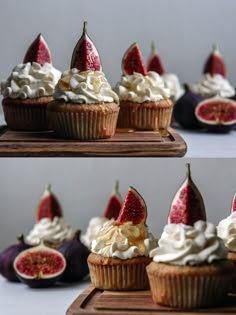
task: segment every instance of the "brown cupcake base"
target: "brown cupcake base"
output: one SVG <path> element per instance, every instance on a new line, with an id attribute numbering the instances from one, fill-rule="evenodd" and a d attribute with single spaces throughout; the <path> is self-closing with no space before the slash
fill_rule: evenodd
<path id="1" fill-rule="evenodd" d="M 47 120 L 47 111 L 46 111 L 48 103 L 54 99 L 48 96 L 49 97 L 42 97 L 35 99 L 16 99 L 4 98 L 2 102 L 3 109 L 4 115 L 5 120 L 9 128 L 16 130 L 29 131 L 39 131 L 48 130 L 49 128 Z"/>
<path id="2" fill-rule="evenodd" d="M 142 256 L 130 259 L 122 260 L 118 258 L 113 258 L 103 257 L 97 254 L 91 253 L 88 258 L 88 264 L 90 272 L 91 281 L 94 286 L 99 289 L 108 290 L 144 290 L 149 288 L 149 284 L 147 275 L 146 270 L 146 266 L 150 263 L 151 259 L 147 257 Z"/>
<path id="3" fill-rule="evenodd" d="M 82 104 L 74 104 L 57 101 L 49 103 L 48 110 L 48 117 L 49 123 L 53 130 L 60 136 L 64 138 L 77 139 L 83 141 L 89 140 L 93 140 L 112 137 L 115 133 L 117 120 L 119 111 L 119 106 L 114 103 L 106 103 L 90 105 Z"/>
<path id="4" fill-rule="evenodd" d="M 229 293 L 234 293 L 235 295 L 236 291 L 236 274 L 234 275 L 232 275 L 231 280 L 231 285 L 229 291 Z M 236 269 L 236 252 L 229 251 L 227 257 L 234 265 Z"/>
<path id="5" fill-rule="evenodd" d="M 179 266 L 153 262 L 147 266 L 147 274 L 148 274 L 151 291 L 153 301 L 158 304 L 183 309 L 187 309 L 212 306 L 220 304 L 226 298 L 230 285 L 230 279 L 235 273 L 236 269 L 230 261 L 226 260 L 223 260 L 218 262 L 206 265 L 192 266 Z"/>

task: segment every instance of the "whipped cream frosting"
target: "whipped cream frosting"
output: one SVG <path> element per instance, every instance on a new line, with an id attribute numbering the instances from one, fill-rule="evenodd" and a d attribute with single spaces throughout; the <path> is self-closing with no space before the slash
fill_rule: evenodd
<path id="1" fill-rule="evenodd" d="M 171 94 L 170 89 L 166 87 L 164 81 L 159 74 L 153 71 L 149 71 L 146 77 L 139 73 L 134 73 L 131 75 L 123 75 L 120 80 L 117 84 L 114 90 L 116 91 L 120 99 L 120 100 L 133 102 L 142 103 L 146 101 L 159 101 L 163 99 L 169 98 Z"/>
<path id="2" fill-rule="evenodd" d="M 192 91 L 198 94 L 199 94 L 205 98 L 209 98 L 217 95 L 223 97 L 230 97 L 234 95 L 235 95 L 235 90 L 228 80 L 221 75 L 219 74 L 211 75 L 207 73 L 202 76 L 202 77 L 199 82 L 198 82 L 191 87 Z"/>
<path id="3" fill-rule="evenodd" d="M 92 241 L 92 240 L 96 239 L 97 234 L 100 229 L 104 224 L 104 223 L 108 221 L 108 219 L 104 217 L 93 217 L 89 222 L 87 229 L 85 233 L 86 234 L 81 235 L 81 240 L 84 244 L 86 246 L 89 248 L 90 248 Z"/>
<path id="4" fill-rule="evenodd" d="M 55 87 L 61 75 L 61 72 L 53 67 L 50 63 L 46 63 L 42 66 L 34 61 L 32 64 L 29 62 L 25 64 L 20 64 L 14 67 L 9 77 L 6 81 L 1 81 L 1 93 L 4 97 L 8 97 L 14 99 L 23 99 L 30 98 L 30 99 L 53 95 Z"/>
<path id="5" fill-rule="evenodd" d="M 225 246 L 231 251 L 236 252 L 236 212 L 232 212 L 228 217 L 220 221 L 217 227 L 218 236 L 222 239 L 223 239 Z"/>
<path id="6" fill-rule="evenodd" d="M 155 262 L 162 262 L 177 265 L 197 265 L 205 263 L 211 263 L 217 260 L 226 259 L 227 251 L 222 240 L 217 235 L 216 229 L 213 224 L 202 221 L 197 221 L 194 226 L 190 226 L 182 224 L 170 224 L 166 225 L 159 241 L 159 246 L 151 251 L 150 255 Z"/>
<path id="7" fill-rule="evenodd" d="M 61 79 L 56 87 L 54 95 L 54 99 L 61 99 L 67 102 L 72 101 L 70 102 L 81 104 L 92 104 L 104 102 L 110 103 L 113 102 L 119 103 L 119 99 L 116 93 L 113 91 L 104 74 L 102 71 L 92 71 L 90 70 L 81 72 L 80 73 L 78 69 L 74 68 L 63 73 Z"/>
<path id="8" fill-rule="evenodd" d="M 162 76 L 163 79 L 166 87 L 170 90 L 170 98 L 174 100 L 175 101 L 181 97 L 184 93 L 184 90 L 181 85 L 178 77 L 176 74 L 168 73 L 164 73 Z"/>
<path id="9" fill-rule="evenodd" d="M 55 244 L 59 243 L 65 240 L 71 239 L 74 235 L 74 231 L 73 230 L 69 225 L 64 222 L 63 218 L 55 217 L 54 217 L 52 221 L 51 219 L 45 217 L 35 224 L 33 228 L 27 236 L 26 239 L 29 244 L 37 245 L 38 244 L 42 241 L 46 241 Z"/>
<path id="10" fill-rule="evenodd" d="M 140 256 L 148 256 L 151 249 L 153 249 L 157 244 L 156 240 L 150 232 L 149 234 L 147 227 L 143 224 L 139 224 L 135 225 L 131 222 L 127 222 L 121 225 L 117 225 L 111 221 L 107 221 L 99 231 L 96 239 L 92 241 L 91 249 L 93 253 L 99 254 L 105 257 L 115 257 L 119 258 L 123 260 Z"/>

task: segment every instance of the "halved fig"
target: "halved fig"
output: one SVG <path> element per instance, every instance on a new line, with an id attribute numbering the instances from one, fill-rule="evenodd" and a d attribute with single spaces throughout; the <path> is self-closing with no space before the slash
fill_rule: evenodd
<path id="1" fill-rule="evenodd" d="M 48 63 L 52 63 L 52 59 L 50 50 L 45 40 L 41 34 L 40 33 L 32 43 L 28 49 L 24 57 L 23 63 L 31 62 L 36 62 L 40 64 L 41 66 L 45 64 L 46 62 Z"/>
<path id="2" fill-rule="evenodd" d="M 155 44 L 155 42 L 152 42 L 151 50 L 151 54 L 148 61 L 147 66 L 147 71 L 152 71 L 156 72 L 160 75 L 163 75 L 165 72 L 164 68 L 157 50 L 157 48 Z"/>
<path id="3" fill-rule="evenodd" d="M 190 165 L 191 164 L 187 163 L 187 174 L 186 178 L 184 182 L 178 190 L 172 202 L 168 219 L 168 223 L 176 223 L 174 224 L 181 223 L 192 226 L 196 221 L 201 220 L 206 221 L 206 214 L 204 202 L 200 192 L 192 180 L 191 176 Z"/>
<path id="4" fill-rule="evenodd" d="M 122 208 L 116 221 L 117 224 L 123 224 L 123 223 L 131 221 L 134 225 L 138 224 L 147 222 L 146 221 L 147 215 L 147 209 L 145 201 L 135 188 L 134 188 L 130 186 L 128 191 Z"/>
<path id="5" fill-rule="evenodd" d="M 210 131 L 217 132 L 228 132 L 233 129 L 236 123 L 236 102 L 230 99 L 221 98 L 217 96 L 203 101 L 198 104 L 195 110 L 196 117 L 203 127 Z"/>
<path id="6" fill-rule="evenodd" d="M 215 45 L 214 44 L 212 52 L 207 59 L 207 60 L 204 66 L 203 73 L 208 73 L 212 75 L 213 77 L 215 74 L 219 74 L 226 78 L 227 75 L 226 66 L 223 59 L 221 54 L 217 46 Z"/>
<path id="7" fill-rule="evenodd" d="M 138 43 L 135 43 L 131 45 L 125 53 L 122 60 L 122 66 L 123 74 L 127 75 L 131 75 L 135 72 L 139 73 L 145 76 L 146 74 L 147 76 L 147 71 L 145 66 L 141 52 L 137 44 Z"/>
<path id="8" fill-rule="evenodd" d="M 54 217 L 62 217 L 63 214 L 62 211 L 61 207 L 57 199 L 51 190 L 51 185 L 49 184 L 47 184 L 45 188 L 45 190 L 39 202 L 36 213 L 36 218 L 37 222 L 46 217 L 52 220 L 53 220 Z"/>
<path id="9" fill-rule="evenodd" d="M 109 199 L 103 216 L 109 219 L 117 219 L 118 216 L 123 204 L 123 201 L 121 196 L 119 192 L 119 182 L 117 181 L 115 181 L 115 185 L 114 185 L 112 193 Z"/>
<path id="10" fill-rule="evenodd" d="M 16 273 L 20 280 L 25 283 L 29 286 L 33 288 L 37 288 L 48 287 L 54 284 L 62 276 L 64 271 L 66 267 L 66 261 L 63 255 L 58 251 L 54 249 L 48 247 L 41 243 L 40 245 L 23 251 L 15 258 L 13 266 Z"/>
<path id="11" fill-rule="evenodd" d="M 83 32 L 81 37 L 75 47 L 72 56 L 70 68 L 76 68 L 81 71 L 93 70 L 94 71 L 102 71 L 102 68 L 100 59 L 99 54 L 94 44 L 87 34 L 87 22 L 85 21 L 84 23 Z"/>
<path id="12" fill-rule="evenodd" d="M 236 191 L 235 193 L 232 201 L 231 212 L 235 212 L 236 210 Z"/>

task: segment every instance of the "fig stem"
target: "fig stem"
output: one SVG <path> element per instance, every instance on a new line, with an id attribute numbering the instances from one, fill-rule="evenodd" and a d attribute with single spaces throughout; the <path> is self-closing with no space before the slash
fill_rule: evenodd
<path id="1" fill-rule="evenodd" d="M 18 235 L 17 240 L 22 243 L 26 243 L 24 241 L 24 237 L 23 233 L 22 233 Z"/>
<path id="2" fill-rule="evenodd" d="M 80 239 L 81 231 L 79 228 L 78 230 L 76 230 L 75 234 L 75 238 L 79 240 Z"/>
<path id="3" fill-rule="evenodd" d="M 183 85 L 185 92 L 189 92 L 190 90 L 189 84 L 185 83 Z"/>
<path id="4" fill-rule="evenodd" d="M 112 193 L 115 194 L 118 192 L 119 188 L 119 182 L 117 179 L 114 184 L 113 191 Z"/>
<path id="5" fill-rule="evenodd" d="M 151 43 L 151 47 L 152 55 L 158 54 L 157 47 L 155 41 L 152 41 Z"/>
<path id="6" fill-rule="evenodd" d="M 191 178 L 191 174 L 190 163 L 188 163 L 186 164 L 187 170 L 187 178 L 190 179 Z"/>
<path id="7" fill-rule="evenodd" d="M 50 192 L 51 190 L 51 184 L 47 183 L 49 184 L 46 184 L 45 189 L 46 190 Z"/>
<path id="8" fill-rule="evenodd" d="M 84 21 L 83 29 L 83 33 L 87 33 L 87 21 Z"/>

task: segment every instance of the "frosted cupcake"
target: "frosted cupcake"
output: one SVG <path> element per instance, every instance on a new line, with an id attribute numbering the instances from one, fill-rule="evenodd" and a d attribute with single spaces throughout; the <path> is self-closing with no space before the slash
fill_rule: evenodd
<path id="1" fill-rule="evenodd" d="M 122 63 L 123 74 L 115 89 L 120 99 L 120 111 L 117 124 L 119 128 L 133 128 L 139 130 L 156 130 L 165 133 L 169 127 L 171 119 L 173 104 L 170 98 L 170 90 L 166 87 L 162 78 L 155 72 L 147 72 L 139 49 L 136 43 L 128 49 L 123 58 Z"/>
<path id="2" fill-rule="evenodd" d="M 55 100 L 48 106 L 48 117 L 53 130 L 61 137 L 82 140 L 93 140 L 103 138 L 108 138 L 113 136 L 115 132 L 119 108 L 119 101 L 118 97 L 109 84 L 103 72 L 98 53 L 94 45 L 86 33 L 86 23 L 85 21 L 83 33 L 73 52 L 70 70 L 64 72 L 56 88 L 54 96 Z"/>
<path id="3" fill-rule="evenodd" d="M 230 283 L 230 279 L 236 271 L 235 267 L 231 262 L 226 259 L 227 255 L 227 251 L 221 239 L 217 237 L 216 230 L 213 224 L 202 221 L 198 221 L 192 226 L 181 224 L 172 224 L 166 225 L 159 241 L 159 246 L 150 252 L 150 256 L 154 259 L 147 267 L 147 271 L 149 279 L 152 297 L 154 302 L 159 304 L 178 308 L 187 309 L 212 306 L 219 304 L 226 298 Z"/>
<path id="4" fill-rule="evenodd" d="M 13 129 L 20 130 L 29 130 L 33 131 L 50 129 L 47 122 L 46 108 L 48 103 L 53 100 L 52 96 L 56 85 L 61 75 L 61 72 L 53 67 L 50 50 L 41 34 L 40 33 L 31 45 L 25 55 L 23 63 L 18 65 L 13 68 L 12 72 L 7 80 L 1 82 L 1 93 L 4 97 L 2 102 L 5 120 L 8 126 Z"/>
<path id="5" fill-rule="evenodd" d="M 90 271 L 91 283 L 97 288 L 107 290 L 139 290 L 149 288 L 148 280 L 145 268 L 150 263 L 149 252 L 157 243 L 153 236 L 149 232 L 145 223 L 146 217 L 146 207 L 144 211 L 144 201 L 134 188 L 130 188 L 128 192 L 122 209 L 117 220 L 113 222 L 111 221 L 105 223 L 98 233 L 96 239 L 92 241 L 91 253 L 88 258 L 88 263 Z M 129 208 L 132 202 L 133 207 Z"/>

